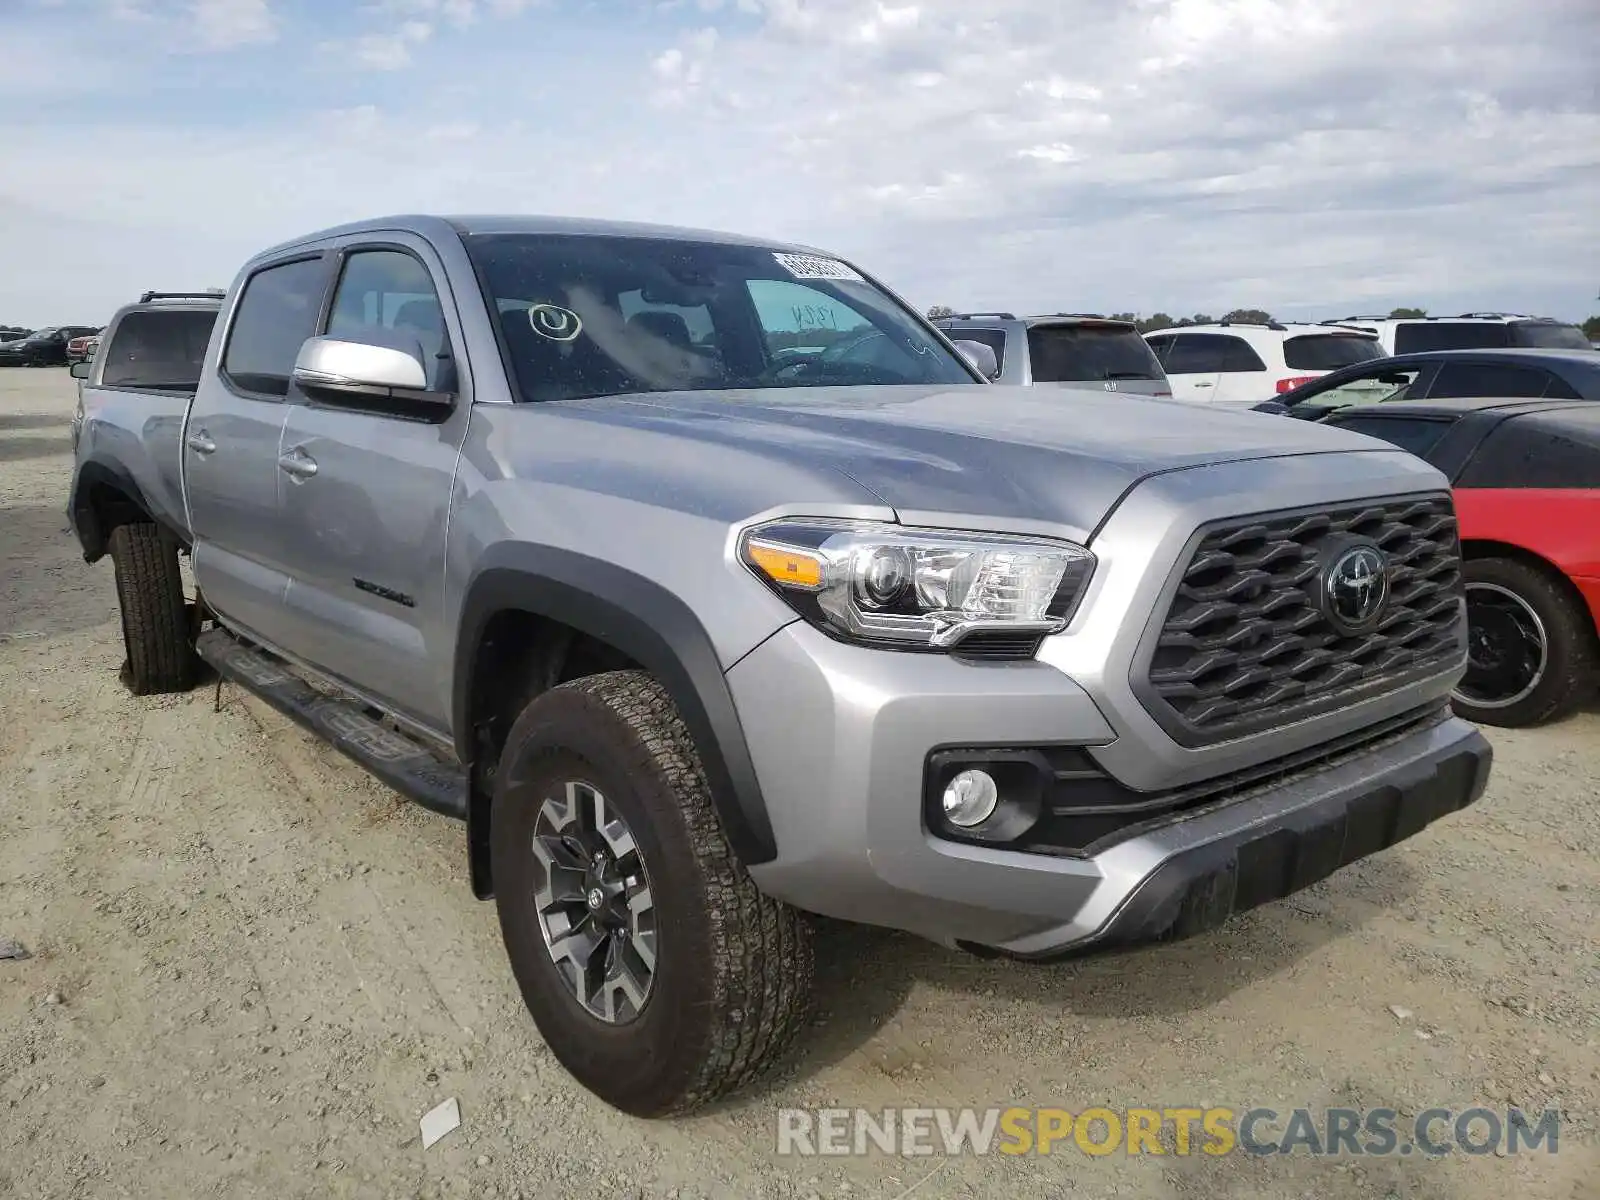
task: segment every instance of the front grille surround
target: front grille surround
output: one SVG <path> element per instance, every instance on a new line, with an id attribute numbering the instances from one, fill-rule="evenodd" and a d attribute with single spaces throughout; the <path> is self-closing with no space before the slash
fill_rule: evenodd
<path id="1" fill-rule="evenodd" d="M 1204 524 L 1188 542 L 1157 611 L 1165 613 L 1138 655 L 1129 684 L 1151 718 L 1178 744 L 1192 749 L 1262 733 L 1368 699 L 1388 695 L 1457 667 L 1465 658 L 1465 617 L 1459 538 L 1451 496 L 1431 492 L 1230 517 Z M 1322 611 L 1319 594 L 1324 565 L 1354 540 L 1375 543 L 1388 558 L 1389 600 L 1373 628 L 1357 633 L 1340 632 Z"/>

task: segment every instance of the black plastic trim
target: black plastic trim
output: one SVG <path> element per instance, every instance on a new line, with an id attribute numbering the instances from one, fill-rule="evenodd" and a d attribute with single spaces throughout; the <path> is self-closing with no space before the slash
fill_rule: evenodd
<path id="1" fill-rule="evenodd" d="M 673 698 L 695 742 L 715 802 L 732 846 L 746 865 L 768 861 L 776 856 L 776 845 L 748 747 L 721 664 L 709 635 L 691 608 L 660 584 L 609 562 L 558 548 L 509 543 L 489 548 L 467 588 L 459 620 L 453 692 L 453 726 L 459 758 L 470 764 L 476 755 L 472 673 L 479 644 L 490 619 L 500 611 L 521 611 L 552 619 L 616 648 L 660 679 Z"/>
<path id="2" fill-rule="evenodd" d="M 107 553 L 110 529 L 103 526 L 99 514 L 89 499 L 89 493 L 94 486 L 102 484 L 109 485 L 121 493 L 180 546 L 187 547 L 190 541 L 183 530 L 155 514 L 131 474 L 119 464 L 92 459 L 78 467 L 73 480 L 67 511 L 68 521 L 83 551 L 85 562 L 94 563 Z"/>
<path id="3" fill-rule="evenodd" d="M 1050 960 L 1186 939 L 1215 929 L 1233 916 L 1300 891 L 1356 861 L 1401 842 L 1437 820 L 1477 802 L 1487 785 L 1494 753 L 1488 741 L 1476 730 L 1456 744 L 1360 791 L 1338 794 L 1285 815 L 1282 819 L 1250 827 L 1173 855 L 1141 882 L 1097 934 L 1064 950 L 1031 957 Z"/>

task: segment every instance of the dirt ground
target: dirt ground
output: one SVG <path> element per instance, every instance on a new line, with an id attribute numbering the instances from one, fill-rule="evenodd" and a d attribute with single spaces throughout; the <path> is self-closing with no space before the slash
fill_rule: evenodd
<path id="1" fill-rule="evenodd" d="M 117 682 L 121 651 L 110 565 L 84 565 L 64 522 L 74 384 L 63 371 L 0 370 L 0 937 L 21 940 L 33 957 L 0 963 L 0 1197 L 347 1196 L 804 1197 L 1366 1197 L 1441 1200 L 1600 1196 L 1596 1119 L 1600 1090 L 1600 709 L 1537 732 L 1495 733 L 1497 776 L 1481 805 L 1288 901 L 1253 912 L 1212 937 L 1158 950 L 1042 968 L 987 962 L 892 933 L 828 926 L 819 937 L 820 1017 L 794 1058 L 768 1086 L 689 1121 L 640 1123 L 602 1106 L 564 1076 L 527 1018 L 504 961 L 493 910 L 469 896 L 462 827 L 413 807 L 237 689 L 152 699 L 131 698 Z M 1560 1153 L 1424 1158 L 1094 1156 L 782 1159 L 774 1151 L 777 1107 L 1013 1104 L 1067 1106 L 1391 1107 L 1413 1115 L 1430 1107 L 1563 1109 Z M 425 1152 L 417 1134 L 420 1113 L 457 1096 L 463 1127 Z"/>

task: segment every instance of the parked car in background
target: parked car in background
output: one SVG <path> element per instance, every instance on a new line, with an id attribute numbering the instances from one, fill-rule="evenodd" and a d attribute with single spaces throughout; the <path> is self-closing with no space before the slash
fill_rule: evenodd
<path id="1" fill-rule="evenodd" d="M 1339 368 L 1381 357 L 1383 352 L 1375 335 L 1367 331 L 1337 329 L 1317 324 L 1221 322 L 1155 331 L 1146 335 L 1171 384 L 1175 399 L 1241 406 L 1252 405 Z"/>
<path id="2" fill-rule="evenodd" d="M 1591 344 L 1578 326 L 1548 318 L 1506 313 L 1470 313 L 1454 317 L 1393 318 L 1378 316 L 1355 316 L 1324 323 L 1370 330 L 1377 335 L 1387 354 L 1456 349 L 1531 348 L 1571 350 L 1592 350 Z"/>
<path id="3" fill-rule="evenodd" d="M 20 329 L 0 329 L 0 343 L 19 340 L 28 336 L 32 331 Z"/>
<path id="4" fill-rule="evenodd" d="M 70 339 L 66 344 L 66 362 L 69 366 L 75 363 L 83 361 L 90 356 L 91 343 L 102 330 L 97 329 L 88 331 Z"/>
<path id="5" fill-rule="evenodd" d="M 1173 391 L 1157 359 L 1131 322 L 1090 315 L 1063 314 L 1019 317 L 1008 312 L 956 314 L 933 322 L 954 341 L 978 342 L 991 348 L 996 359 L 992 381 L 1004 384 L 1043 384 L 1072 386 L 1156 397 L 1170 397 Z"/>
<path id="6" fill-rule="evenodd" d="M 1314 419 L 1337 407 L 1385 401 L 1437 400 L 1472 397 L 1583 400 L 1600 400 L 1600 356 L 1588 351 L 1531 350 L 1497 350 L 1442 351 L 1401 355 L 1378 359 L 1323 376 L 1258 407 Z"/>
<path id="7" fill-rule="evenodd" d="M 59 366 L 67 364 L 67 345 L 74 337 L 95 332 L 94 327 L 82 326 L 44 327 L 23 338 L 0 344 L 0 366 Z"/>
<path id="8" fill-rule="evenodd" d="M 1395 405 L 1352 407 L 1328 414 L 1322 423 L 1373 436 L 1416 454 L 1446 473 L 1452 482 L 1462 548 L 1469 627 L 1469 668 L 1452 696 L 1457 712 L 1471 720 L 1492 725 L 1525 726 L 1568 714 L 1593 693 L 1600 664 L 1600 405 L 1572 401 L 1457 398 Z"/>

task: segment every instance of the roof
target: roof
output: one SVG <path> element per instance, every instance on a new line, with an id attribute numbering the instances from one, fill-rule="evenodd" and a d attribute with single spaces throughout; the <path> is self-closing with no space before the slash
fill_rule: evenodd
<path id="1" fill-rule="evenodd" d="M 1377 336 L 1367 330 L 1341 326 L 1335 322 L 1288 322 L 1274 321 L 1269 323 L 1234 321 L 1218 321 L 1194 325 L 1176 325 L 1148 331 L 1148 335 L 1197 332 L 1268 330 L 1274 332 L 1327 335 L 1337 336 L 1341 334 L 1373 339 Z"/>
<path id="2" fill-rule="evenodd" d="M 1007 311 L 974 311 L 957 313 L 933 319 L 935 324 L 956 323 L 978 323 L 1015 322 L 1028 327 L 1043 326 L 1064 326 L 1078 324 L 1087 324 L 1132 329 L 1138 328 L 1134 322 L 1118 317 L 1095 313 L 1068 313 L 1020 315 Z"/>
<path id="3" fill-rule="evenodd" d="M 1513 313 L 1475 312 L 1456 315 L 1440 314 L 1417 316 L 1396 317 L 1388 315 L 1356 315 L 1324 321 L 1320 324 L 1334 324 L 1357 322 L 1377 324 L 1384 323 L 1473 322 L 1499 324 L 1522 322 L 1564 324 L 1568 323 L 1552 317 Z"/>
<path id="4" fill-rule="evenodd" d="M 724 232 L 676 226 L 543 215 L 447 215 L 410 214 L 377 217 L 318 230 L 268 248 L 255 257 L 265 257 L 303 244 L 354 234 L 384 232 L 409 232 L 426 237 L 439 237 L 451 232 L 464 236 L 487 234 L 512 234 L 629 237 L 748 246 L 792 252 L 838 256 L 813 247 Z"/>
<path id="5" fill-rule="evenodd" d="M 1560 361 L 1588 370 L 1600 370 L 1600 354 L 1578 349 L 1515 347 L 1487 347 L 1470 349 L 1452 349 L 1410 352 L 1359 365 L 1371 366 L 1380 361 L 1402 363 L 1417 361 L 1450 360 L 1485 360 L 1517 362 L 1548 367 L 1553 362 Z"/>
<path id="6" fill-rule="evenodd" d="M 1470 412 L 1491 412 L 1506 416 L 1577 410 L 1600 416 L 1600 402 L 1583 400 L 1472 397 L 1457 397 L 1428 400 L 1393 400 L 1348 406 L 1334 411 L 1348 412 L 1358 409 L 1364 412 L 1379 410 L 1399 416 L 1453 416 Z"/>

